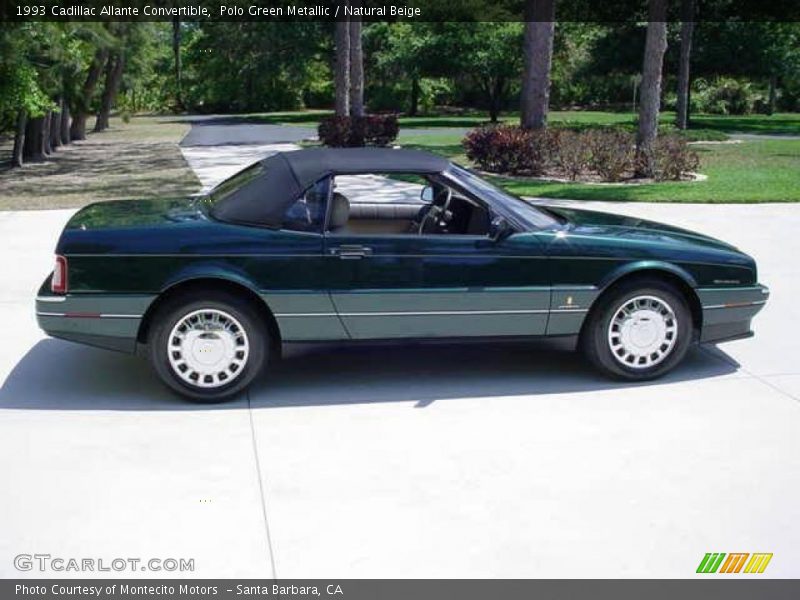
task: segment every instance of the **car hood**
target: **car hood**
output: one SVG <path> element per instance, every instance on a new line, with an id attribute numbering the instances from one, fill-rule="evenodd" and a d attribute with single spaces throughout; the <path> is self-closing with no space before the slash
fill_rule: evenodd
<path id="1" fill-rule="evenodd" d="M 685 229 L 653 221 L 622 215 L 588 210 L 547 206 L 548 209 L 568 220 L 567 231 L 577 235 L 624 238 L 666 243 L 688 243 L 713 249 L 733 251 L 740 252 L 734 246 L 712 237 Z"/>
<path id="2" fill-rule="evenodd" d="M 206 219 L 199 198 L 194 196 L 184 198 L 121 200 L 96 203 L 86 206 L 74 215 L 67 224 L 66 229 L 74 229 L 87 230 L 165 226 Z"/>

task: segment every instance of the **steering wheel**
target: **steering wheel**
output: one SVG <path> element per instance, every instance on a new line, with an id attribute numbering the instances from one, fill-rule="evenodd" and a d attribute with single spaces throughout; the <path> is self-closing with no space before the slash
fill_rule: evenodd
<path id="1" fill-rule="evenodd" d="M 449 212 L 448 209 L 452 199 L 452 190 L 445 185 L 442 190 L 437 194 L 430 206 L 419 223 L 418 232 L 421 235 L 430 232 L 431 229 L 440 228 L 444 228 L 452 216 Z"/>

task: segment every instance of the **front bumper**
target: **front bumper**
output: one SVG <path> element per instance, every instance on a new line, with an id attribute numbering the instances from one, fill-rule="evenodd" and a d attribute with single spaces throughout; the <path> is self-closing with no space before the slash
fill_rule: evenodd
<path id="1" fill-rule="evenodd" d="M 138 333 L 144 314 L 155 297 L 150 295 L 129 295 L 92 293 L 59 295 L 53 294 L 50 290 L 50 276 L 41 287 L 36 299 L 36 317 L 40 328 L 50 336 L 75 342 L 128 353 L 135 353 Z"/>
<path id="2" fill-rule="evenodd" d="M 750 337 L 754 334 L 751 329 L 751 320 L 765 305 L 769 297 L 770 292 L 768 287 L 759 284 L 754 286 L 729 288 L 701 288 L 696 290 L 702 307 L 702 325 L 699 342 L 719 342 Z"/>

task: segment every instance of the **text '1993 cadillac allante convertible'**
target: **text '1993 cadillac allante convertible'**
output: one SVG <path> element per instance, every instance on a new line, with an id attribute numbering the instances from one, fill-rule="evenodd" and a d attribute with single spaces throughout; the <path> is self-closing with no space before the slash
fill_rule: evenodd
<path id="1" fill-rule="evenodd" d="M 365 340 L 574 336 L 589 361 L 607 375 L 632 381 L 656 378 L 679 364 L 691 344 L 751 336 L 750 321 L 767 301 L 768 289 L 758 284 L 755 260 L 723 241 L 667 225 L 598 212 L 538 206 L 508 194 L 468 170 L 438 156 L 398 149 L 314 149 L 275 154 L 242 170 L 207 193 L 193 198 L 106 202 L 85 207 L 68 222 L 57 244 L 55 269 L 42 286 L 36 301 L 38 323 L 50 336 L 146 356 L 168 387 L 195 400 L 220 400 L 242 391 L 286 342 Z"/>

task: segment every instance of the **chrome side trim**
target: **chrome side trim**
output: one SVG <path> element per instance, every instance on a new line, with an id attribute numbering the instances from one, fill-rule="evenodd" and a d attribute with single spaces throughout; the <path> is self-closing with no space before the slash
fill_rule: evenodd
<path id="1" fill-rule="evenodd" d="M 285 317 L 332 317 L 336 316 L 345 317 L 363 317 L 380 316 L 384 317 L 391 316 L 447 316 L 470 315 L 537 314 L 560 313 L 583 313 L 588 312 L 588 309 L 520 309 L 518 310 L 473 310 L 451 311 L 409 311 L 387 312 L 365 312 L 335 313 L 278 313 L 274 315 L 276 318 Z"/>
<path id="2" fill-rule="evenodd" d="M 74 314 L 66 313 L 37 311 L 35 315 L 40 316 L 52 317 L 75 318 L 110 318 L 133 319 L 140 319 L 144 315 L 126 314 L 113 314 L 101 313 L 96 315 L 94 314 Z"/>
<path id="3" fill-rule="evenodd" d="M 37 302 L 50 302 L 54 303 L 63 302 L 68 298 L 65 296 L 47 296 L 43 297 L 39 296 L 36 299 Z"/>
<path id="4" fill-rule="evenodd" d="M 761 301 L 741 302 L 732 303 L 728 304 L 706 305 L 702 305 L 702 309 L 707 310 L 719 309 L 732 308 L 740 308 L 750 306 L 758 305 L 762 305 L 766 304 L 766 299 Z"/>
<path id="5" fill-rule="evenodd" d="M 338 315 L 336 313 L 324 312 L 320 312 L 318 313 L 276 313 L 273 315 L 277 318 L 282 317 L 335 317 Z"/>
<path id="6" fill-rule="evenodd" d="M 467 315 L 487 315 L 510 314 L 547 314 L 549 311 L 545 309 L 523 309 L 519 310 L 474 310 L 452 311 L 409 311 L 387 312 L 367 312 L 341 313 L 341 317 L 385 316 L 444 316 Z"/>

